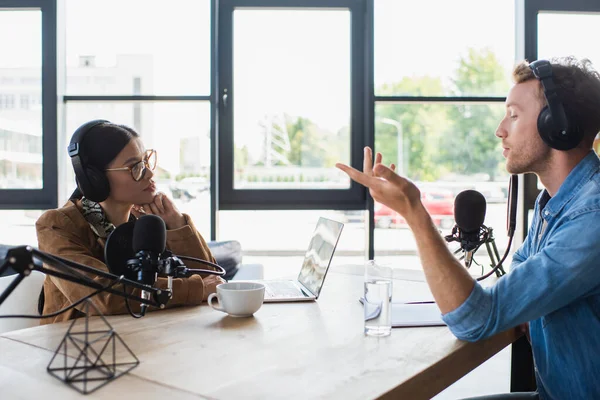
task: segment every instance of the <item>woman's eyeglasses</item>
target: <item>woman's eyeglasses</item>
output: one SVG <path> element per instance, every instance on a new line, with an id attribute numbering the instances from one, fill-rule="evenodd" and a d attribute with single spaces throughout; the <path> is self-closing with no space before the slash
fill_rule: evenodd
<path id="1" fill-rule="evenodd" d="M 126 167 L 105 169 L 105 171 L 125 171 L 129 170 L 133 178 L 136 182 L 144 178 L 147 170 L 154 170 L 156 166 L 157 154 L 155 150 L 151 149 L 145 151 L 144 158 L 132 166 Z"/>

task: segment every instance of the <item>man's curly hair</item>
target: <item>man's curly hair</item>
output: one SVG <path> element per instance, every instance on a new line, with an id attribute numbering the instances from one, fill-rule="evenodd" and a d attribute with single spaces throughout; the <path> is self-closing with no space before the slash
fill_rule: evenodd
<path id="1" fill-rule="evenodd" d="M 551 58 L 553 79 L 570 124 L 574 124 L 584 131 L 584 145 L 591 145 L 594 139 L 600 130 L 600 74 L 594 69 L 590 60 L 586 59 L 579 60 L 574 57 Z M 513 71 L 513 79 L 517 84 L 536 79 L 526 60 L 516 66 Z M 539 88 L 539 97 L 542 105 L 547 105 L 543 90 L 540 83 Z"/>

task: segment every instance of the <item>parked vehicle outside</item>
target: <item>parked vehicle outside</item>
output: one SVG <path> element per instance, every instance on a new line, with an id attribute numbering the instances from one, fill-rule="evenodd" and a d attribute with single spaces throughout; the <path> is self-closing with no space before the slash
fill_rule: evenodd
<path id="1" fill-rule="evenodd" d="M 177 182 L 173 182 L 170 187 L 174 199 L 180 199 L 184 201 L 188 201 L 192 200 L 196 198 L 204 192 L 210 190 L 210 182 L 207 178 L 203 177 L 188 177 Z"/>
<path id="2" fill-rule="evenodd" d="M 422 202 L 432 218 L 436 226 L 442 229 L 450 229 L 454 224 L 454 218 L 453 214 L 454 208 L 454 197 L 450 190 L 436 189 L 422 189 L 421 194 Z M 375 203 L 375 226 L 382 229 L 405 227 L 406 223 L 405 219 L 399 214 L 385 205 L 379 203 Z"/>

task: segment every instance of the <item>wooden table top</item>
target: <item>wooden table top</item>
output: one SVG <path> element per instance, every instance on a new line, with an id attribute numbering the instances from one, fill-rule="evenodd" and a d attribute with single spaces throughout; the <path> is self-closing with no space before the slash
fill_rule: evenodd
<path id="1" fill-rule="evenodd" d="M 390 337 L 366 337 L 363 333 L 363 310 L 358 300 L 363 291 L 363 278 L 352 268 L 339 268 L 329 273 L 320 297 L 316 302 L 266 304 L 251 318 L 234 318 L 203 305 L 150 313 L 140 320 L 127 316 L 109 316 L 108 320 L 115 330 L 142 362 L 126 376 L 101 388 L 89 397 L 112 398 L 117 393 L 137 394 L 151 392 L 150 398 L 170 393 L 178 398 L 260 399 L 271 398 L 332 398 L 349 399 L 392 398 L 429 399 L 517 339 L 521 334 L 511 330 L 477 343 L 468 343 L 457 340 L 446 327 L 394 328 Z M 9 398 L 29 398 L 38 393 L 65 393 L 63 398 L 80 397 L 78 393 L 49 375 L 45 369 L 66 331 L 70 322 L 26 329 L 3 334 L 0 338 L 0 386 Z M 394 280 L 394 295 L 396 299 L 430 296 L 426 284 L 422 282 Z M 92 318 L 91 328 L 102 327 L 100 318 Z"/>

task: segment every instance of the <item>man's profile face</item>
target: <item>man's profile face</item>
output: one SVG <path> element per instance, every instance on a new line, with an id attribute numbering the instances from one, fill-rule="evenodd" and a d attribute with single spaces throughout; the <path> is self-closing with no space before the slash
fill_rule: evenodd
<path id="1" fill-rule="evenodd" d="M 537 173 L 545 169 L 549 161 L 551 150 L 542 140 L 537 129 L 537 119 L 542 107 L 542 102 L 539 96 L 540 85 L 537 80 L 530 80 L 522 83 L 515 84 L 509 92 L 506 101 L 506 113 L 499 125 L 496 132 L 496 136 L 502 139 L 503 155 L 506 159 L 506 170 L 512 174 L 519 174 L 529 172 Z"/>

